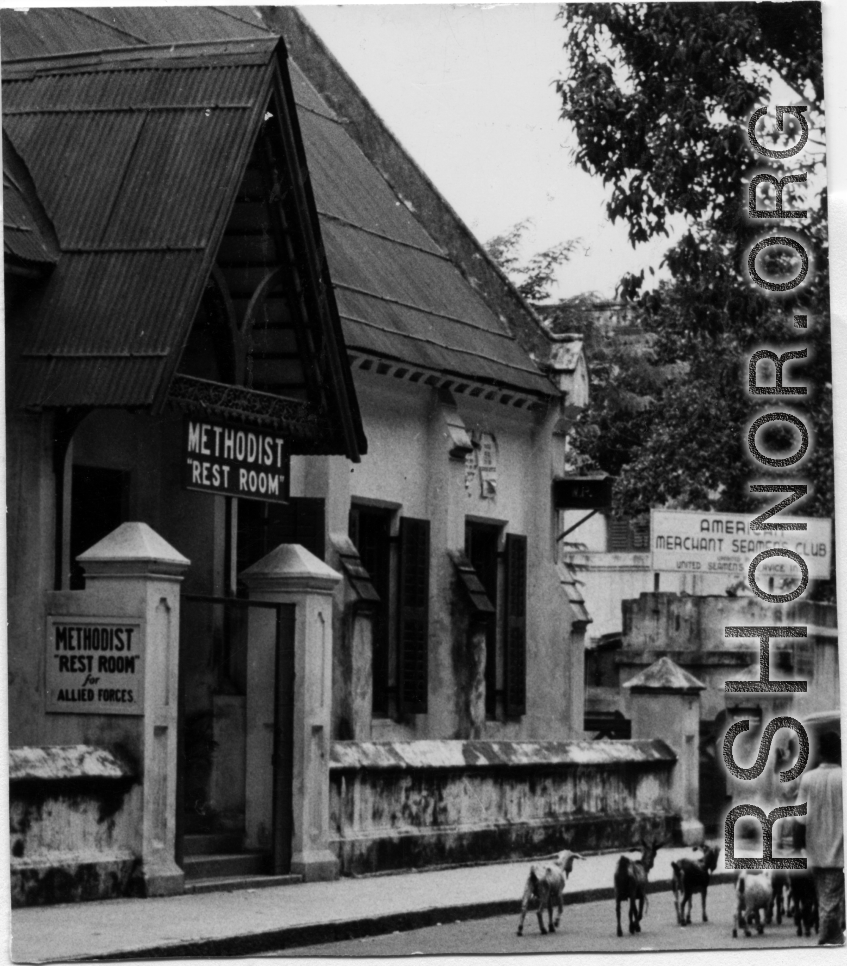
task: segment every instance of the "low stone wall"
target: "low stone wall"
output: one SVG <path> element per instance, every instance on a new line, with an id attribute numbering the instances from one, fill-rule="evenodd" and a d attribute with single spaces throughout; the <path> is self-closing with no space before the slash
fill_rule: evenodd
<path id="1" fill-rule="evenodd" d="M 14 907 L 100 899 L 142 894 L 144 888 L 139 876 L 140 862 L 141 787 L 133 770 L 106 750 L 85 745 L 10 748 L 10 800 L 11 901 Z"/>
<path id="2" fill-rule="evenodd" d="M 339 859 L 342 874 L 363 874 L 386 870 L 525 857 L 554 852 L 566 847 L 579 851 L 632 847 L 644 834 L 678 839 L 680 821 L 673 784 L 677 755 L 661 739 L 633 741 L 517 742 L 491 741 L 334 742 L 330 762 L 330 846 Z"/>

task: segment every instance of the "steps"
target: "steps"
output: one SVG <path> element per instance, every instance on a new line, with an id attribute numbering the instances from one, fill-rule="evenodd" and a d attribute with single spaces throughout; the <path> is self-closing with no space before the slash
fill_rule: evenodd
<path id="1" fill-rule="evenodd" d="M 270 855 L 264 852 L 244 850 L 242 846 L 243 833 L 236 832 L 185 835 L 183 842 L 183 867 L 185 874 L 185 893 L 194 893 L 259 888 L 291 884 L 302 881 L 302 877 L 295 875 L 269 875 Z"/>

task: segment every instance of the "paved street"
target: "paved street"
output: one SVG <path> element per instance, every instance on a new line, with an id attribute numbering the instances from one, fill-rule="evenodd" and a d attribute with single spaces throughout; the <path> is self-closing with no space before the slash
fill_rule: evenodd
<path id="1" fill-rule="evenodd" d="M 691 926 L 682 929 L 676 924 L 672 892 L 652 895 L 640 936 L 616 938 L 614 904 L 612 900 L 566 905 L 559 933 L 541 936 L 534 913 L 527 916 L 523 937 L 516 937 L 517 916 L 511 915 L 461 922 L 348 941 L 286 949 L 269 955 L 296 956 L 386 956 L 450 954 L 490 954 L 627 951 L 778 947 L 816 944 L 817 936 L 798 938 L 792 921 L 765 928 L 764 935 L 733 939 L 731 933 L 733 889 L 729 884 L 710 889 L 708 903 L 709 923 L 700 922 L 699 900 L 695 901 Z M 622 908 L 622 922 L 626 931 L 626 919 Z"/>

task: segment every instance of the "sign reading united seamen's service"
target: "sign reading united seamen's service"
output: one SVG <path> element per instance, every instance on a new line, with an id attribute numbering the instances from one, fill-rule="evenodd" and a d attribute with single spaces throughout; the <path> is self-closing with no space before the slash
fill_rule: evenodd
<path id="1" fill-rule="evenodd" d="M 141 622 L 123 619 L 49 616 L 47 622 L 46 682 L 46 711 L 79 714 L 105 714 L 138 715 L 143 714 L 144 682 L 144 644 Z"/>
<path id="2" fill-rule="evenodd" d="M 810 579 L 829 579 L 832 567 L 832 519 L 791 516 L 780 513 L 766 521 L 772 523 L 805 523 L 807 529 L 800 531 L 774 531 L 750 530 L 749 525 L 756 514 L 743 514 L 653 509 L 651 513 L 651 539 L 652 567 L 654 571 L 736 575 L 745 578 L 751 561 L 762 551 L 784 547 L 799 554 L 807 565 Z M 799 566 L 784 555 L 764 559 L 756 569 L 759 576 L 799 577 Z"/>
<path id="3" fill-rule="evenodd" d="M 290 455 L 285 437 L 257 428 L 192 417 L 184 420 L 183 457 L 184 462 L 183 481 L 185 488 L 230 496 L 276 502 L 286 502 L 289 494 L 289 473 Z"/>

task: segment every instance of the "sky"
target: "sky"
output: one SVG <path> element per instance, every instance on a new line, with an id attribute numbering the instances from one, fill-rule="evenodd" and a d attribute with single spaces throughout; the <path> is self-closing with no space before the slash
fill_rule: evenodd
<path id="1" fill-rule="evenodd" d="M 623 223 L 612 225 L 604 212 L 607 193 L 600 180 L 576 168 L 569 153 L 576 141 L 568 125 L 559 119 L 560 105 L 554 82 L 565 70 L 564 27 L 555 17 L 558 5 L 525 3 L 499 6 L 403 5 L 304 6 L 301 11 L 401 143 L 479 239 L 484 242 L 528 217 L 533 222 L 525 237 L 524 256 L 566 240 L 581 239 L 568 262 L 560 271 L 554 299 L 595 291 L 604 298 L 613 298 L 617 282 L 625 272 L 657 267 L 669 242 L 663 239 L 632 249 Z"/>

